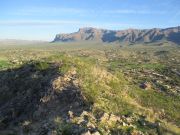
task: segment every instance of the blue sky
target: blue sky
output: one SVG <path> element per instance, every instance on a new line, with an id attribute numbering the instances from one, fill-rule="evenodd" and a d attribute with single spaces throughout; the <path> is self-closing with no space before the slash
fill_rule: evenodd
<path id="1" fill-rule="evenodd" d="M 77 31 L 81 27 L 94 27 L 101 28 L 118 30 L 132 28 L 138 28 L 142 29 L 147 28 L 152 28 L 156 27 L 161 28 L 176 26 L 180 26 L 180 0 L 1 0 L 0 7 L 0 39 L 16 39 L 39 40 L 52 40 L 57 33 L 67 33 Z"/>

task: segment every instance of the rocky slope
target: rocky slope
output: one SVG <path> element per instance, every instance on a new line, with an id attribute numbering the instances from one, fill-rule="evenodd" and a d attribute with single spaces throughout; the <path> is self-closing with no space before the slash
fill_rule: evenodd
<path id="1" fill-rule="evenodd" d="M 78 84 L 75 80 L 76 76 L 76 71 L 74 70 L 69 71 L 67 74 L 63 75 L 58 74 L 58 64 L 49 64 L 47 69 L 41 67 L 40 63 L 32 63 L 23 66 L 20 68 L 6 72 L 0 72 L 1 77 L 0 84 L 0 134 L 6 135 L 11 134 L 24 134 L 28 133 L 32 135 L 43 135 L 50 134 L 55 135 L 52 130 L 56 128 L 60 128 L 58 132 L 67 132 L 65 131 L 61 131 L 61 127 L 56 127 L 57 124 L 63 121 L 69 121 L 70 117 L 80 116 L 80 114 L 89 110 L 89 106 L 86 102 L 79 88 L 78 89 Z M 84 132 L 87 130 L 85 128 L 81 128 L 77 125 L 73 125 L 77 132 Z M 24 86 L 22 83 L 24 80 Z M 11 91 L 10 93 L 9 88 Z M 61 121 L 59 119 L 60 117 Z"/>
<path id="2" fill-rule="evenodd" d="M 57 34 L 53 42 L 63 42 L 82 41 L 91 41 L 110 42 L 116 42 L 135 43 L 148 43 L 160 41 L 169 41 L 173 42 L 177 44 L 180 44 L 180 26 L 176 27 L 175 27 L 163 29 L 156 29 L 158 28 L 150 29 L 145 29 L 139 30 L 141 29 L 134 29 L 120 30 L 116 31 L 114 30 L 110 30 L 91 28 L 80 28 L 78 32 L 76 32 L 68 34 Z"/>
<path id="3" fill-rule="evenodd" d="M 117 131 L 110 128 L 117 124 L 126 127 L 133 128 L 132 123 L 138 118 L 131 117 L 119 116 L 102 112 L 98 116 L 94 116 L 92 112 L 92 104 L 89 103 L 81 90 L 79 81 L 77 77 L 77 73 L 76 68 L 72 68 L 64 74 L 58 72 L 58 68 L 61 67 L 62 69 L 62 63 L 48 63 L 32 63 L 34 62 L 23 65 L 22 67 L 12 70 L 4 71 L 0 72 L 0 135 L 22 135 L 20 134 L 28 135 L 97 135 L 104 134 L 100 132 L 99 125 L 106 125 L 106 132 L 110 134 L 123 133 L 123 131 Z M 138 134 L 143 135 L 143 132 L 136 130 L 132 132 Z M 152 125 L 156 125 L 156 123 Z"/>

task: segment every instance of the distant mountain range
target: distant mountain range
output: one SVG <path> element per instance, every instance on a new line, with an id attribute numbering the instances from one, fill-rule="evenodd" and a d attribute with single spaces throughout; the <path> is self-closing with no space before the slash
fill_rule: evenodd
<path id="1" fill-rule="evenodd" d="M 43 41 L 33 40 L 25 40 L 11 39 L 0 39 L 0 45 L 24 45 L 29 44 L 27 45 L 32 44 L 39 43 L 37 44 L 44 43 L 49 43 L 47 41 Z"/>
<path id="2" fill-rule="evenodd" d="M 180 44 L 180 26 L 176 27 L 162 29 L 158 28 L 148 29 L 137 29 L 117 30 L 118 31 L 113 30 L 99 29 L 88 27 L 84 28 L 80 28 L 78 32 L 76 32 L 68 34 L 57 34 L 53 42 L 65 42 L 84 41 L 90 41 L 109 42 L 116 42 L 133 44 L 134 43 L 151 43 L 161 41 L 170 41 L 176 44 Z"/>

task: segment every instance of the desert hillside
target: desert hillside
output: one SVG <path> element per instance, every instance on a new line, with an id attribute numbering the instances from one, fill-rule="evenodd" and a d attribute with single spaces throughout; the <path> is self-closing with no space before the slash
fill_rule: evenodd
<path id="1" fill-rule="evenodd" d="M 126 46 L 122 47 L 117 44 L 85 43 L 56 43 L 29 45 L 21 45 L 1 46 L 0 55 L 0 135 L 18 135 L 22 134 L 27 135 L 83 135 L 103 135 L 110 134 L 115 135 L 119 134 L 128 135 L 142 135 L 151 134 L 156 135 L 163 134 L 177 135 L 180 133 L 179 126 L 180 97 L 179 58 L 179 47 L 170 45 L 167 42 L 160 46 L 158 45 L 148 46 L 144 45 Z"/>

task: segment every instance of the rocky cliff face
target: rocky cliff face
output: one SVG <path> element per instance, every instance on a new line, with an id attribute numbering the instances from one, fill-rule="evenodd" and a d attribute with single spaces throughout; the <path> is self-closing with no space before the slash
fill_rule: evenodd
<path id="1" fill-rule="evenodd" d="M 113 30 L 109 30 L 92 28 L 80 28 L 78 32 L 67 34 L 57 34 L 53 42 L 63 42 L 82 41 L 91 41 L 110 42 L 116 42 L 135 43 L 147 43 L 159 41 L 169 41 L 173 42 L 177 44 L 180 44 L 180 26 L 176 27 L 175 27 L 163 29 L 156 29 L 158 28 L 150 29 L 146 29 L 142 30 L 136 29 L 118 30 L 118 31 Z"/>

